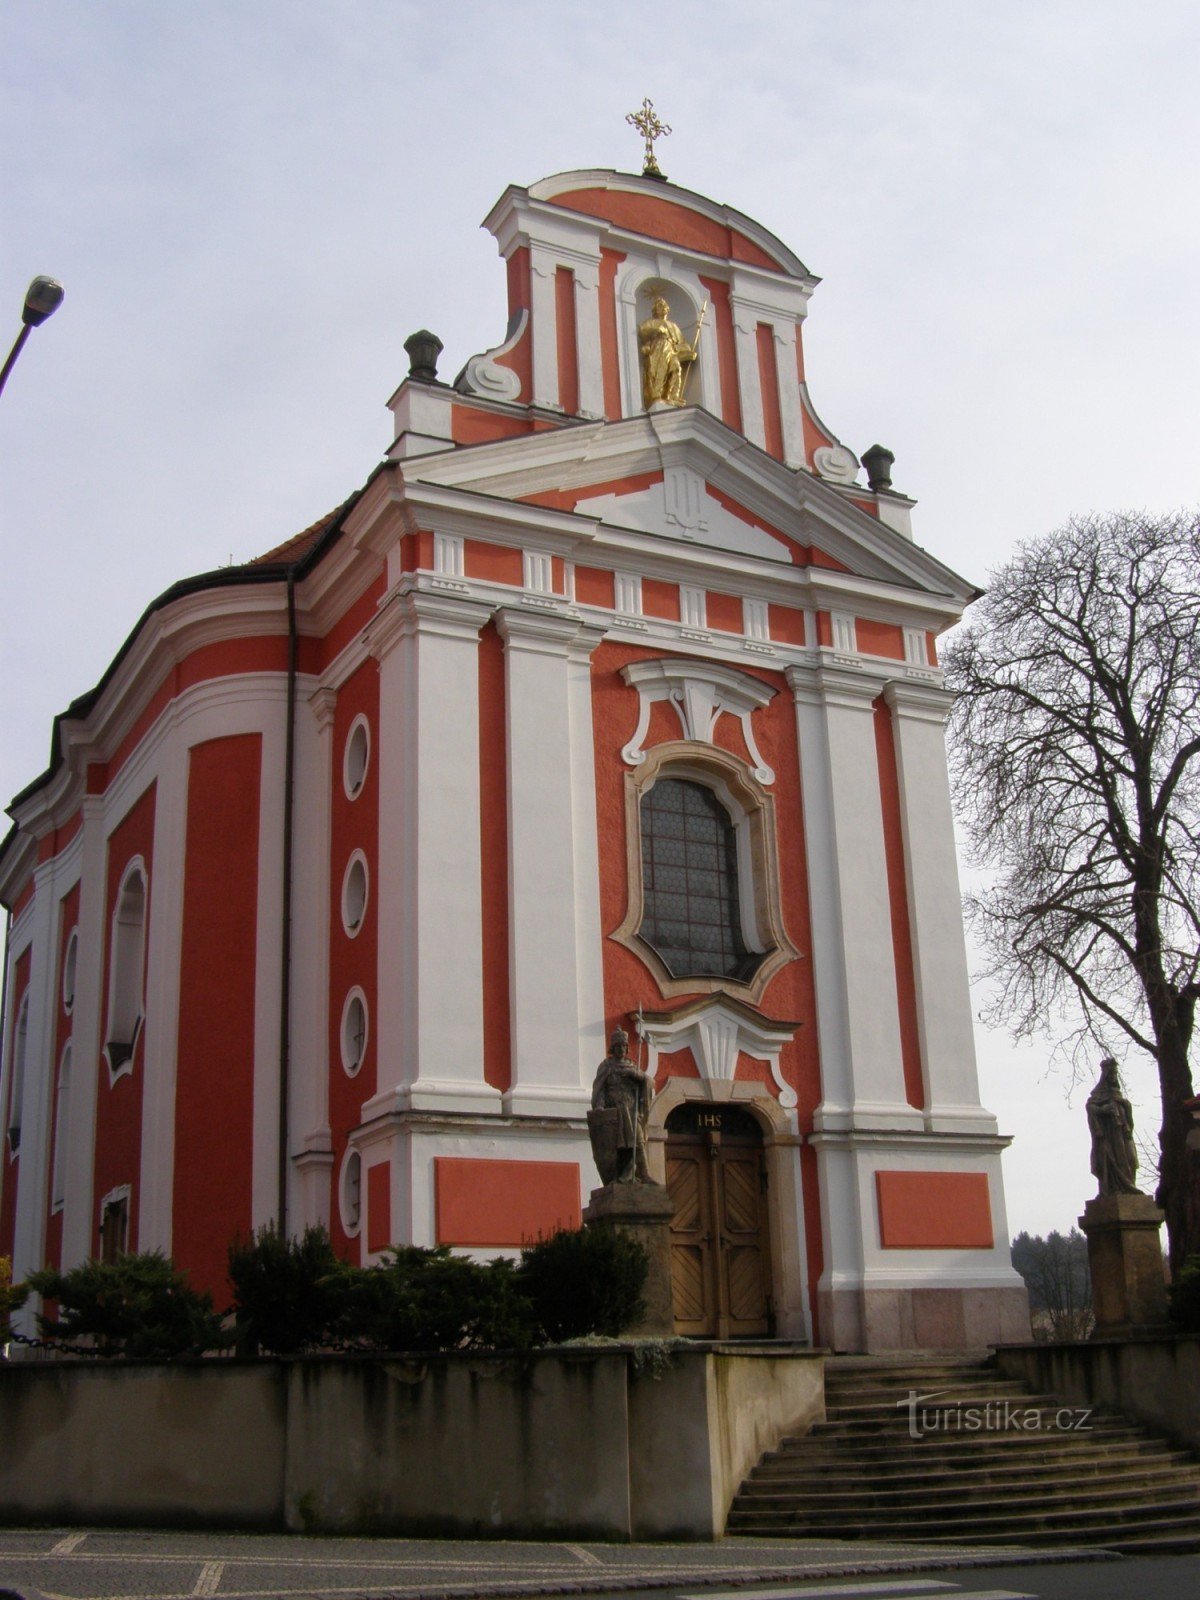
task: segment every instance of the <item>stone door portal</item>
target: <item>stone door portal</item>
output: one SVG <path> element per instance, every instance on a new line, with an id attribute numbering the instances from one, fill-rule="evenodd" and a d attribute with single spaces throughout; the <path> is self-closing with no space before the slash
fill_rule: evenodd
<path id="1" fill-rule="evenodd" d="M 672 1292 L 676 1333 L 698 1337 L 725 1338 L 768 1336 L 773 1332 L 766 1174 L 761 1130 L 755 1118 L 741 1107 L 703 1102 L 678 1106 L 667 1118 L 666 1162 L 667 1184 L 674 1208 L 671 1230 Z"/>

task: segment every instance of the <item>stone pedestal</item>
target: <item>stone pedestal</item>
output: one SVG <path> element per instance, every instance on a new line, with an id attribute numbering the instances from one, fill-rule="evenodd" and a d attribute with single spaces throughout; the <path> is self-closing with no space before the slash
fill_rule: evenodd
<path id="1" fill-rule="evenodd" d="M 613 1183 L 592 1192 L 589 1204 L 583 1213 L 583 1222 L 589 1226 L 600 1224 L 617 1227 L 635 1239 L 646 1251 L 649 1263 L 643 1295 L 645 1310 L 642 1321 L 626 1331 L 635 1337 L 671 1337 L 674 1331 L 671 1283 L 669 1230 L 674 1206 L 665 1187 L 654 1182 Z"/>
<path id="2" fill-rule="evenodd" d="M 1165 1214 L 1143 1193 L 1101 1195 L 1088 1202 L 1078 1223 L 1087 1237 L 1095 1320 L 1094 1338 L 1117 1338 L 1159 1330 L 1169 1321 L 1168 1302 L 1159 1232 Z"/>

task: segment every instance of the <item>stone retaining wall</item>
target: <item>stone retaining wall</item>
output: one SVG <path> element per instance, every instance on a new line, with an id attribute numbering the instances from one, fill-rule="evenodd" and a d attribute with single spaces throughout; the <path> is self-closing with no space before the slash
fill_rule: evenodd
<path id="1" fill-rule="evenodd" d="M 0 1520 L 12 1523 L 234 1527 L 469 1536 L 709 1539 L 721 1535 L 734 1493 L 755 1461 L 786 1434 L 804 1433 L 824 1414 L 822 1356 L 787 1346 L 706 1345 L 647 1353 L 647 1347 L 561 1348 L 520 1355 L 343 1356 L 244 1362 L 29 1362 L 0 1367 Z"/>
<path id="2" fill-rule="evenodd" d="M 1066 1344 L 1026 1344 L 1002 1346 L 995 1351 L 998 1368 L 1007 1376 L 1024 1380 L 1035 1390 L 1060 1396 L 1076 1404 L 1110 1407 L 1185 1444 L 1200 1450 L 1200 1339 L 1168 1336 L 1160 1339 L 1103 1340 Z"/>

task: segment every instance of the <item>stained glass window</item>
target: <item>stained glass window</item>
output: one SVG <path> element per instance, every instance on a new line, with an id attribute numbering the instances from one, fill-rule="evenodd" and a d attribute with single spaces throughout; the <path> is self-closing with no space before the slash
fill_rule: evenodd
<path id="1" fill-rule="evenodd" d="M 718 797 L 703 784 L 681 779 L 661 779 L 643 795 L 640 806 L 643 886 L 643 916 L 639 936 L 654 948 L 673 977 L 702 976 L 748 980 L 761 959 L 744 945 L 740 921 L 735 827 Z"/>

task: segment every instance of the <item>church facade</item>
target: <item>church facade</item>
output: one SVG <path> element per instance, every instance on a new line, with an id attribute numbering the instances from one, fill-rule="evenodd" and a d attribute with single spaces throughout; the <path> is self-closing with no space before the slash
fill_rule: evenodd
<path id="1" fill-rule="evenodd" d="M 801 1338 L 845 1350 L 975 1347 L 1028 1332 L 1024 1290 L 1010 1267 L 997 1124 L 979 1102 L 945 755 L 937 641 L 975 591 L 912 540 L 910 501 L 890 488 L 885 452 L 860 462 L 816 414 L 805 377 L 802 330 L 816 279 L 785 245 L 748 217 L 660 179 L 595 169 L 507 189 L 486 219 L 507 269 L 509 323 L 503 340 L 442 382 L 432 335 L 409 339 L 412 369 L 391 400 L 395 441 L 363 487 L 322 522 L 255 562 L 183 581 L 153 602 L 98 685 L 56 719 L 53 765 L 14 800 L 0 856 L 0 899 L 11 908 L 0 1079 L 0 1248 L 22 1272 L 130 1249 L 163 1249 L 223 1303 L 227 1243 L 253 1226 L 327 1224 L 339 1253 L 367 1263 L 400 1241 L 496 1255 L 578 1217 L 597 1179 L 586 1127 L 593 1078 L 616 1026 L 655 1082 L 648 1163 L 671 1197 L 675 1327 L 690 1335 Z"/>

